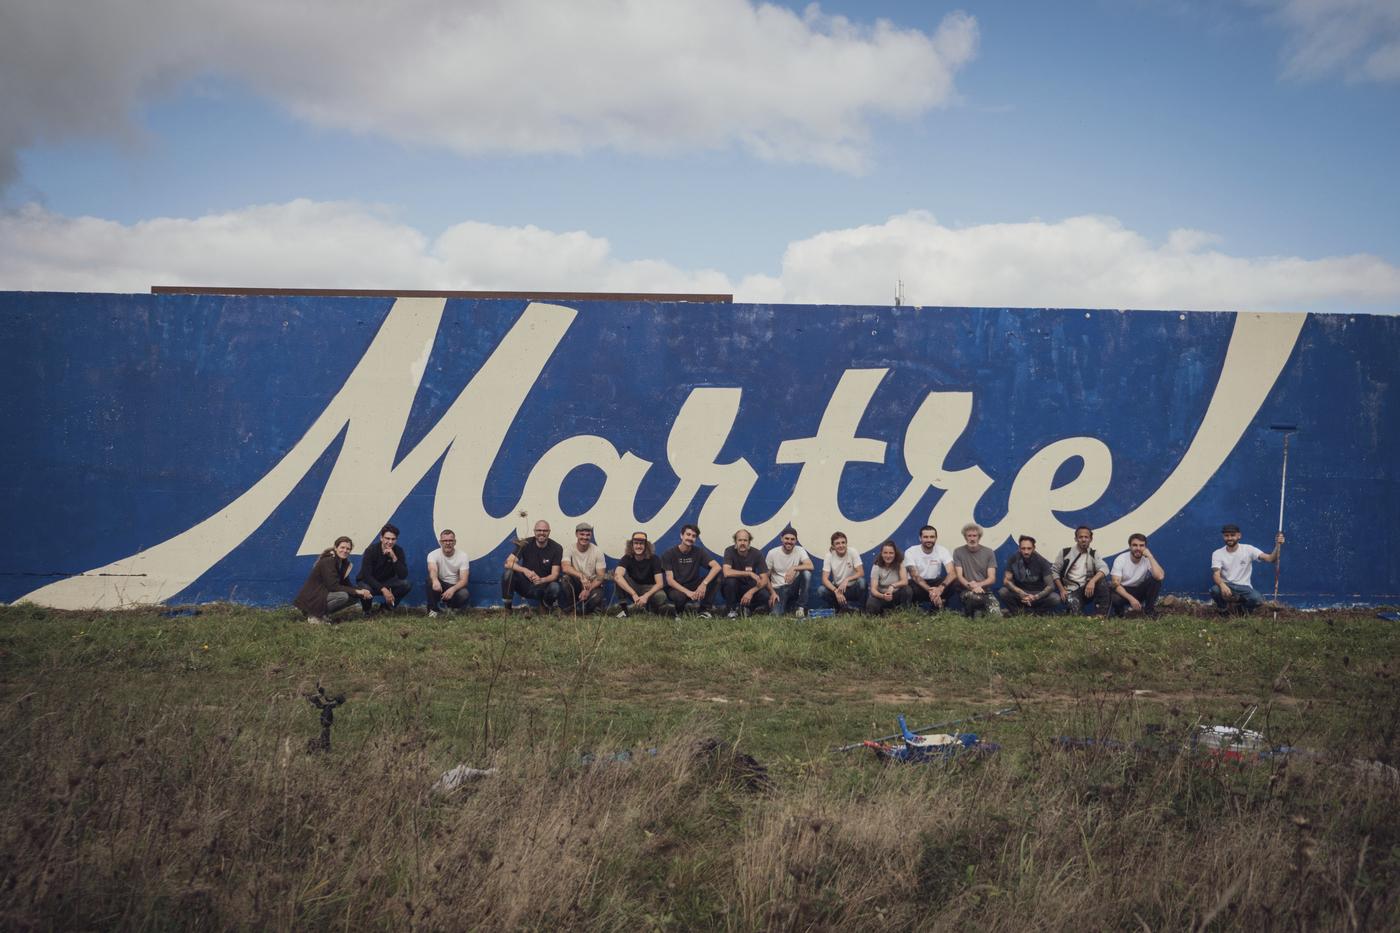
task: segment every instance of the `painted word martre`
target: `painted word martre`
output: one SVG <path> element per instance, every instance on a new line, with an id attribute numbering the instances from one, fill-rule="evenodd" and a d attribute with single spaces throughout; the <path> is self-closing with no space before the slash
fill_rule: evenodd
<path id="1" fill-rule="evenodd" d="M 646 518 L 634 514 L 638 490 L 652 464 L 597 435 L 581 434 L 559 441 L 531 466 L 518 504 L 502 516 L 489 513 L 482 502 L 486 478 L 528 393 L 578 314 L 568 307 L 531 303 L 437 423 L 397 464 L 394 459 L 443 315 L 444 299 L 399 298 L 362 359 L 304 436 L 243 494 L 194 526 L 152 547 L 33 591 L 25 600 L 62 608 L 103 608 L 164 601 L 183 590 L 254 533 L 344 430 L 345 439 L 297 553 L 315 555 L 340 533 L 367 541 L 440 459 L 442 463 L 434 505 L 435 526 L 456 528 L 460 545 L 472 559 L 489 552 L 518 530 L 519 514 L 592 522 L 605 549 L 637 527 L 657 538 L 672 528 L 699 492 L 710 489 L 699 516 L 702 527 L 728 531 L 747 524 L 758 541 L 768 541 L 790 521 L 814 530 L 841 528 L 856 551 L 871 549 L 900 525 L 930 488 L 942 491 L 927 521 L 950 529 L 970 520 L 993 481 L 979 466 L 950 470 L 944 460 L 970 421 L 974 394 L 962 391 L 930 391 L 908 418 L 902 445 L 908 480 L 902 492 L 873 518 L 853 519 L 843 514 L 837 491 L 847 463 L 884 463 L 887 441 L 857 436 L 858 426 L 888 368 L 849 368 L 839 377 L 814 436 L 786 439 L 777 449 L 776 463 L 801 465 L 790 499 L 763 522 L 743 521 L 740 515 L 760 475 L 745 457 L 720 463 L 720 453 L 735 424 L 742 388 L 694 387 L 675 412 L 666 443 L 666 458 L 678 481 L 662 508 Z M 1264 401 L 1292 351 L 1305 314 L 1239 314 L 1211 401 L 1184 455 L 1154 492 L 1099 532 L 1102 540 L 1115 540 L 1135 531 L 1151 534 L 1184 507 L 1221 466 Z M 1071 435 L 1031 454 L 1010 483 L 1005 517 L 988 528 L 983 541 L 995 547 L 1013 533 L 1029 533 L 1049 542 L 1071 536 L 1055 514 L 1087 508 L 1102 497 L 1112 476 L 1113 452 L 1099 437 Z M 596 501 L 581 515 L 568 515 L 560 502 L 561 483 L 579 465 L 595 465 L 607 477 Z M 1076 457 L 1083 461 L 1078 475 L 1060 486 L 1053 482 L 1059 467 Z"/>

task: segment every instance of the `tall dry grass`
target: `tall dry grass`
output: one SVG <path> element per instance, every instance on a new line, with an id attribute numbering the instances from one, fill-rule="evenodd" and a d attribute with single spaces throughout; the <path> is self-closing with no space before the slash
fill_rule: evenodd
<path id="1" fill-rule="evenodd" d="M 857 756 L 813 763 L 764 789 L 726 744 L 705 743 L 699 724 L 674 736 L 655 754 L 582 766 L 575 751 L 541 736 L 514 735 L 486 762 L 500 770 L 448 796 L 434 793 L 436 736 L 408 702 L 365 732 L 339 738 L 331 755 L 307 754 L 307 713 L 294 696 L 229 708 L 170 695 L 123 707 L 93 695 L 64 701 L 33 692 L 4 707 L 0 922 L 5 928 L 133 928 L 704 929 L 1373 929 L 1395 927 L 1400 874 L 1400 789 L 1382 775 L 1358 771 L 1343 757 L 1291 757 L 1248 767 L 1218 766 L 1175 751 L 1182 735 L 1168 731 L 1143 748 L 1062 751 L 1051 740 L 1059 727 L 1084 735 L 1133 727 L 1115 709 L 1085 704 L 1067 722 L 1029 721 L 1025 747 L 945 765 L 884 767 Z"/>

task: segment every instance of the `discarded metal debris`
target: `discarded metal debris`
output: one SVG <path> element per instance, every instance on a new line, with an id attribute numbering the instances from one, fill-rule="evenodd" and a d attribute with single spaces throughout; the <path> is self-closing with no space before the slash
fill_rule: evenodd
<path id="1" fill-rule="evenodd" d="M 981 742 L 979 735 L 971 733 L 933 734 L 919 734 L 908 729 L 904 716 L 900 714 L 897 719 L 900 730 L 898 736 L 904 744 L 892 744 L 877 740 L 869 740 L 861 744 L 874 752 L 879 760 L 904 763 L 929 763 L 946 761 L 957 756 L 975 755 L 982 756 L 993 754 L 1000 750 L 1000 744 Z"/>
<path id="2" fill-rule="evenodd" d="M 323 686 L 318 682 L 316 686 L 316 693 L 307 695 L 308 701 L 320 711 L 321 731 L 319 737 L 308 740 L 307 749 L 310 753 L 329 752 L 331 747 L 331 732 L 334 721 L 334 709 L 346 702 L 346 697 L 343 693 L 332 697 L 328 696 Z"/>

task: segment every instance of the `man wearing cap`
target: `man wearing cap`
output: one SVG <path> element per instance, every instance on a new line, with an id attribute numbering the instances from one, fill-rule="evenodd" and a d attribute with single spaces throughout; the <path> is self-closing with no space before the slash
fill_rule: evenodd
<path id="1" fill-rule="evenodd" d="M 627 552 L 620 560 L 614 571 L 614 591 L 619 605 L 618 618 L 626 618 L 631 612 L 674 613 L 664 590 L 664 572 L 645 531 L 636 531 L 629 539 Z"/>
<path id="2" fill-rule="evenodd" d="M 808 553 L 799 545 L 796 530 L 789 526 L 781 534 L 779 547 L 773 548 L 766 556 L 768 599 L 773 615 L 781 615 L 791 609 L 797 618 L 805 617 L 811 575 L 814 565 Z"/>
<path id="3" fill-rule="evenodd" d="M 1281 531 L 1277 533 L 1275 547 L 1271 553 L 1265 553 L 1252 545 L 1240 544 L 1241 530 L 1237 524 L 1225 524 L 1221 530 L 1224 546 L 1213 552 L 1211 562 L 1213 584 L 1211 588 L 1211 595 L 1220 614 L 1228 614 L 1231 602 L 1237 604 L 1246 612 L 1251 612 L 1263 603 L 1263 596 L 1252 587 L 1252 564 L 1255 560 L 1272 563 L 1278 560 L 1285 535 Z"/>
<path id="4" fill-rule="evenodd" d="M 564 551 L 562 569 L 562 592 L 568 605 L 578 614 L 601 610 L 604 604 L 604 585 L 607 576 L 606 561 L 601 548 L 593 542 L 593 526 L 586 522 L 581 522 L 576 527 L 576 542 Z"/>

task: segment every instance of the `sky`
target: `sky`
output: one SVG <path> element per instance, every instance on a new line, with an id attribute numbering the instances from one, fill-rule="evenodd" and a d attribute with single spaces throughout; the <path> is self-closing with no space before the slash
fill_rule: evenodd
<path id="1" fill-rule="evenodd" d="M 724 292 L 749 302 L 890 305 L 900 281 L 909 305 L 1398 312 L 1400 298 L 1400 0 L 1104 0 L 770 4 L 738 0 L 297 0 L 132 0 L 122 3 L 0 2 L 0 290 L 146 291 L 152 284 L 262 287 Z"/>

